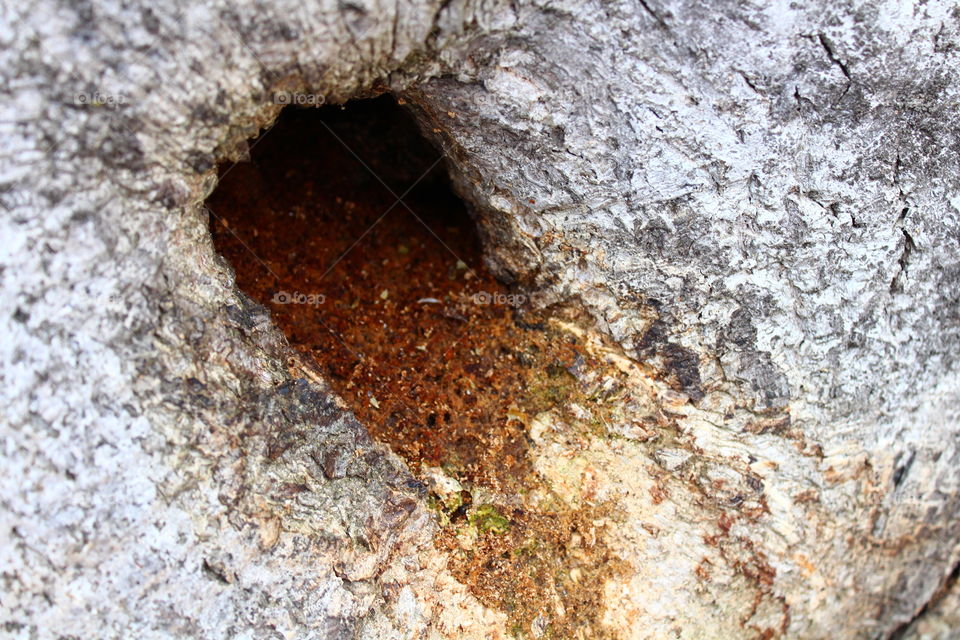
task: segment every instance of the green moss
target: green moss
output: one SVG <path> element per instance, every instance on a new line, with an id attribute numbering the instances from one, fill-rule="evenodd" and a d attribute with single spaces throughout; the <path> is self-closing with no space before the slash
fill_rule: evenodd
<path id="1" fill-rule="evenodd" d="M 513 550 L 513 554 L 516 556 L 535 556 L 540 547 L 539 541 L 533 538 L 528 538 L 523 545 L 518 547 Z"/>
<path id="2" fill-rule="evenodd" d="M 469 518 L 470 524 L 476 527 L 478 531 L 486 533 L 487 532 L 498 534 L 506 533 L 510 527 L 510 521 L 504 516 L 493 505 L 485 504 L 479 506 L 470 514 Z"/>
<path id="3" fill-rule="evenodd" d="M 450 519 L 447 511 L 442 501 L 435 497 L 431 496 L 427 500 L 427 507 L 437 514 L 437 520 L 441 527 L 447 527 L 450 523 Z"/>
<path id="4" fill-rule="evenodd" d="M 444 500 L 444 506 L 448 513 L 451 513 L 463 505 L 465 501 L 464 495 L 465 491 L 458 492 L 449 494 Z"/>
<path id="5" fill-rule="evenodd" d="M 437 513 L 439 523 L 443 527 L 450 525 L 452 514 L 460 508 L 465 503 L 469 503 L 469 492 L 465 491 L 461 491 L 448 494 L 447 496 L 439 496 L 435 494 L 431 494 L 427 499 L 427 507 Z"/>

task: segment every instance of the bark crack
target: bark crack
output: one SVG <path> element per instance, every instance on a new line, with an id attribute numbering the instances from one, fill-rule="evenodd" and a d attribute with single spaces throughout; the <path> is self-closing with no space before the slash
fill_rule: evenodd
<path id="1" fill-rule="evenodd" d="M 824 34 L 820 33 L 814 35 L 802 35 L 801 37 L 811 40 L 816 40 L 825 53 L 828 59 L 832 65 L 837 67 L 847 81 L 844 89 L 838 98 L 834 101 L 834 105 L 844 98 L 849 91 L 853 83 L 851 74 L 847 65 L 836 53 L 834 46 Z"/>
<path id="2" fill-rule="evenodd" d="M 669 30 L 669 27 L 663 18 L 656 12 L 652 9 L 646 0 L 639 0 L 642 7 L 657 23 L 660 26 L 665 30 Z"/>
<path id="3" fill-rule="evenodd" d="M 939 588 L 935 590 L 931 597 L 919 608 L 914 616 L 897 627 L 889 636 L 889 640 L 902 640 L 906 635 L 914 624 L 925 615 L 943 599 L 954 587 L 960 579 L 960 562 L 957 562 L 945 578 Z"/>
<path id="4" fill-rule="evenodd" d="M 909 211 L 909 207 L 904 207 L 897 221 L 897 225 L 903 237 L 903 245 L 898 262 L 899 268 L 891 283 L 890 289 L 891 293 L 899 293 L 903 291 L 903 281 L 907 274 L 907 270 L 912 256 L 917 247 L 912 235 L 902 226 Z"/>
<path id="5" fill-rule="evenodd" d="M 838 67 L 848 81 L 850 81 L 851 77 L 847 65 L 841 60 L 837 56 L 832 45 L 826 37 L 822 34 L 818 34 L 817 38 L 820 44 L 826 53 L 829 59 L 834 65 Z"/>
<path id="6" fill-rule="evenodd" d="M 754 92 L 758 94 L 762 95 L 762 92 L 758 90 L 758 89 L 754 82 L 742 71 L 736 69 L 736 71 L 741 77 L 749 88 Z"/>

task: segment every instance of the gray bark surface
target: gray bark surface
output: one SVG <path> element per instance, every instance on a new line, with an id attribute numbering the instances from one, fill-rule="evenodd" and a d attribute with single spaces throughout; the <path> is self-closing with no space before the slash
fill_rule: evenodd
<path id="1" fill-rule="evenodd" d="M 322 382 L 290 375 L 288 348 L 265 311 L 237 291 L 230 268 L 212 249 L 202 202 L 215 185 L 216 161 L 245 157 L 247 142 L 276 118 L 275 91 L 306 91 L 340 102 L 388 89 L 405 98 L 427 134 L 444 150 L 456 188 L 474 209 L 491 268 L 542 303 L 581 303 L 629 356 L 658 370 L 692 440 L 645 462 L 672 470 L 669 456 L 684 455 L 662 539 L 624 532 L 619 549 L 636 569 L 635 580 L 609 596 L 637 617 L 610 623 L 626 637 L 762 637 L 959 637 L 948 605 L 960 550 L 960 385 L 956 355 L 960 344 L 960 7 L 953 3 L 770 4 L 673 2 L 352 2 L 62 3 L 44 0 L 32 6 L 3 3 L 0 33 L 0 206 L 0 361 L 3 461 L 0 471 L 0 629 L 11 637 L 395 638 L 506 635 L 501 614 L 487 610 L 451 578 L 431 540 L 436 528 L 404 463 L 371 439 Z M 757 485 L 765 516 L 738 521 L 717 562 L 729 562 L 729 581 L 703 585 L 690 571 L 650 572 L 700 558 L 720 516 L 736 510 L 716 482 L 684 497 L 680 473 Z"/>

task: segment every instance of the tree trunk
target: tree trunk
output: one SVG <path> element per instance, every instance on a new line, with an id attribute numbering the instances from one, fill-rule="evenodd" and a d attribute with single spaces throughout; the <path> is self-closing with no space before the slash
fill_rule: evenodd
<path id="1" fill-rule="evenodd" d="M 539 619 L 520 625 L 455 579 L 446 552 L 432 542 L 440 526 L 404 462 L 370 437 L 319 376 L 303 373 L 267 312 L 244 296 L 211 244 L 203 202 L 216 183 L 216 162 L 245 158 L 248 140 L 275 120 L 287 91 L 318 95 L 330 104 L 389 91 L 402 98 L 444 155 L 455 187 L 473 209 L 490 269 L 541 304 L 583 307 L 596 326 L 570 329 L 624 379 L 630 394 L 609 433 L 597 436 L 555 412 L 529 417 L 532 464 L 574 506 L 599 496 L 615 509 L 595 526 L 612 558 L 591 632 L 626 638 L 816 638 L 955 637 L 960 528 L 960 384 L 956 356 L 960 342 L 960 57 L 960 6 L 887 2 L 840 8 L 824 0 L 795 4 L 616 2 L 211 2 L 195 6 L 106 1 L 4 8 L 2 163 L 3 429 L 0 624 L 14 637 L 295 637 L 299 638 L 548 637 L 564 615 L 547 599 Z"/>

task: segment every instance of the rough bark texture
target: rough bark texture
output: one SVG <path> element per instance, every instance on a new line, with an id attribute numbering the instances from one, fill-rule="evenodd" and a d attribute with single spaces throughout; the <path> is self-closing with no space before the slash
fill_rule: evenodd
<path id="1" fill-rule="evenodd" d="M 960 344 L 960 17 L 952 3 L 865 3 L 837 9 L 835 3 L 563 2 L 244 2 L 177 5 L 135 2 L 4 4 L 0 35 L 3 84 L 0 287 L 4 461 L 0 471 L 0 629 L 13 637 L 482 637 L 504 633 L 502 613 L 487 610 L 450 577 L 431 540 L 435 527 L 403 463 L 371 439 L 322 384 L 290 376 L 287 348 L 265 312 L 235 289 L 229 267 L 212 251 L 202 201 L 214 186 L 216 161 L 244 157 L 246 141 L 277 116 L 274 91 L 307 91 L 336 102 L 389 89 L 406 98 L 426 132 L 444 149 L 457 188 L 474 208 L 492 268 L 545 302 L 582 303 L 626 354 L 658 372 L 650 381 L 619 359 L 653 407 L 670 408 L 684 437 L 668 447 L 595 440 L 578 453 L 608 494 L 622 496 L 625 518 L 611 542 L 634 572 L 609 584 L 606 623 L 626 637 L 955 637 L 956 584 L 928 607 L 960 561 L 960 386 L 955 355 Z M 534 431 L 542 474 L 566 482 L 554 464 L 562 444 L 542 420 Z M 666 498 L 650 501 L 646 467 L 656 468 Z"/>

